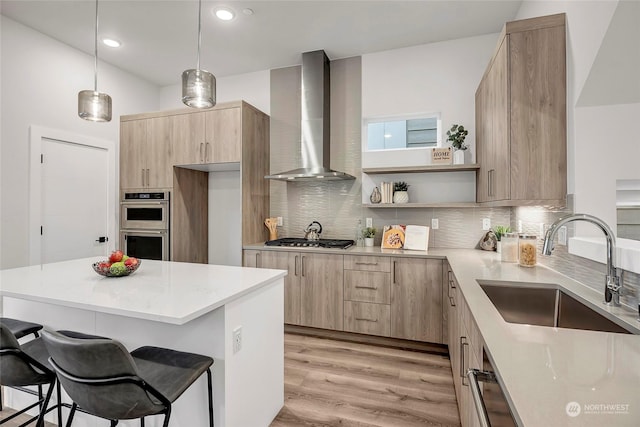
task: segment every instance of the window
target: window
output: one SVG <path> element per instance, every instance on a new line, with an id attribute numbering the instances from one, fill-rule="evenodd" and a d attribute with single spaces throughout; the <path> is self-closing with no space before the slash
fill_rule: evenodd
<path id="1" fill-rule="evenodd" d="M 372 119 L 366 121 L 367 143 L 367 151 L 415 148 L 429 148 L 438 147 L 440 142 L 440 131 L 441 121 L 438 113 L 429 115 L 420 115 L 415 118 L 391 119 Z"/>

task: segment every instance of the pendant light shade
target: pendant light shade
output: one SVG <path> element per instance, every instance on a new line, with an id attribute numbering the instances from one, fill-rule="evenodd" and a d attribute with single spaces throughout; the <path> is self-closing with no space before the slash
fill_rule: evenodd
<path id="1" fill-rule="evenodd" d="M 196 69 L 185 70 L 182 74 L 182 102 L 188 106 L 194 108 L 210 108 L 216 105 L 216 80 L 214 75 L 207 71 L 200 69 L 201 24 L 201 0 L 199 0 L 198 23 L 198 35 L 197 58 L 197 64 Z"/>
<path id="2" fill-rule="evenodd" d="M 95 30 L 94 57 L 94 90 L 83 90 L 78 93 L 78 115 L 83 119 L 98 122 L 109 122 L 112 117 L 112 103 L 111 98 L 108 94 L 98 92 L 97 89 L 98 37 L 98 0 L 96 0 Z"/>
<path id="3" fill-rule="evenodd" d="M 196 69 L 189 69 L 182 72 L 182 99 L 183 103 L 192 108 L 209 108 L 215 106 L 216 102 L 216 80 L 214 75 L 207 71 Z"/>

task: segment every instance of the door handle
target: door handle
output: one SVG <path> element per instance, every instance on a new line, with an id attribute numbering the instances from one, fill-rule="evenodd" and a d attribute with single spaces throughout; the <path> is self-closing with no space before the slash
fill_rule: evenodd
<path id="1" fill-rule="evenodd" d="M 392 283 L 395 284 L 396 284 L 396 262 L 394 259 L 393 263 L 392 272 Z"/>
<path id="2" fill-rule="evenodd" d="M 148 188 L 150 185 L 150 178 L 149 180 L 150 172 L 149 174 L 150 169 L 146 169 L 146 171 L 147 177 L 146 175 L 147 184 Z"/>
<path id="3" fill-rule="evenodd" d="M 461 335 L 460 340 L 460 376 L 462 380 L 461 381 L 462 385 L 467 386 L 468 386 L 468 383 L 465 383 L 466 376 L 465 375 L 466 371 L 465 366 L 465 347 L 468 347 L 468 342 L 466 342 L 467 338 Z"/>
<path id="4" fill-rule="evenodd" d="M 305 266 L 304 262 L 305 260 L 305 256 L 301 256 L 301 276 L 304 277 L 305 275 Z"/>
<path id="5" fill-rule="evenodd" d="M 261 254 L 262 253 L 258 252 L 256 254 L 256 266 L 257 268 L 261 268 Z"/>
<path id="6" fill-rule="evenodd" d="M 141 173 L 142 187 L 146 186 L 145 185 L 145 169 L 143 168 L 141 169 Z"/>
<path id="7" fill-rule="evenodd" d="M 210 144 L 208 141 L 205 146 L 205 162 L 210 162 L 211 160 L 209 156 L 211 151 L 210 148 Z"/>
<path id="8" fill-rule="evenodd" d="M 294 259 L 294 275 L 297 276 L 298 276 L 298 260 L 299 256 L 296 255 Z"/>
<path id="9" fill-rule="evenodd" d="M 204 162 L 204 143 L 200 143 L 200 161 L 203 162 Z"/>
<path id="10" fill-rule="evenodd" d="M 468 369 L 466 376 L 469 381 L 472 399 L 478 415 L 478 419 L 481 427 L 491 427 L 487 409 L 480 390 L 479 381 L 491 383 L 498 383 L 494 373 L 486 371 L 481 371 L 477 369 Z"/>
<path id="11" fill-rule="evenodd" d="M 104 236 L 100 236 L 97 240 L 94 241 L 101 243 L 104 243 L 108 241 L 108 237 Z"/>

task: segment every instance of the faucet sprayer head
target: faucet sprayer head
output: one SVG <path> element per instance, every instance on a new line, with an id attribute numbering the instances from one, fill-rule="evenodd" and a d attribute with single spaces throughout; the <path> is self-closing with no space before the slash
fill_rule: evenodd
<path id="1" fill-rule="evenodd" d="M 554 248 L 554 244 L 553 240 L 555 233 L 556 228 L 555 226 L 551 226 L 547 231 L 545 235 L 542 251 L 542 254 L 549 256 L 551 255 Z"/>

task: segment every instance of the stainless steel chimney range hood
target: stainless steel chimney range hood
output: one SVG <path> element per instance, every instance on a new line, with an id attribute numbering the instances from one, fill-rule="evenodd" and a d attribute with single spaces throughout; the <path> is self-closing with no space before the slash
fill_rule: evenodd
<path id="1" fill-rule="evenodd" d="M 288 181 L 339 180 L 352 180 L 356 178 L 343 172 L 335 171 L 330 168 L 330 93 L 329 60 L 323 50 L 302 53 L 301 145 L 302 163 L 301 168 L 266 176 L 264 178 Z"/>

